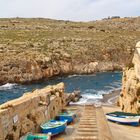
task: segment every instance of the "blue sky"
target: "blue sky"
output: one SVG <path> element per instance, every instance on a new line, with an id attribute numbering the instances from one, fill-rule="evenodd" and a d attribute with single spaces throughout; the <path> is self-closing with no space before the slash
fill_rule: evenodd
<path id="1" fill-rule="evenodd" d="M 1 18 L 6 17 L 40 17 L 56 19 L 70 20 L 77 21 L 91 21 L 97 19 L 101 19 L 110 16 L 122 16 L 120 17 L 140 16 L 140 0 L 0 0 L 0 16 Z"/>

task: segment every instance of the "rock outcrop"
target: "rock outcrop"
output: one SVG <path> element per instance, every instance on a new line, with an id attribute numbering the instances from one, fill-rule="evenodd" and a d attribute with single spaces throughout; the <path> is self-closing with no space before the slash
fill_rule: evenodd
<path id="1" fill-rule="evenodd" d="M 68 104 L 71 102 L 77 102 L 81 99 L 79 98 L 82 98 L 81 93 L 79 90 L 77 90 L 72 93 L 67 94 L 66 101 L 67 105 Z"/>
<path id="2" fill-rule="evenodd" d="M 66 74 L 64 75 L 75 74 L 90 74 L 96 72 L 110 71 L 117 70 L 121 70 L 123 66 L 122 64 L 111 62 L 91 62 L 76 64 L 71 62 L 67 62 L 63 60 L 54 61 L 53 63 L 49 64 L 45 61 L 46 64 L 41 64 L 44 62 L 39 62 L 35 60 L 18 60 L 16 63 L 12 62 L 5 64 L 2 66 L 1 64 L 0 77 L 0 84 L 13 83 L 27 83 L 40 80 L 44 78 L 49 78 L 58 75 Z"/>
<path id="3" fill-rule="evenodd" d="M 122 82 L 123 84 L 122 89 L 119 100 L 119 104 L 122 110 L 125 112 L 140 113 L 140 42 L 138 42 L 136 46 L 134 55 L 133 59 L 133 63 L 130 63 L 126 69 L 124 70 L 123 74 L 123 78 Z"/>

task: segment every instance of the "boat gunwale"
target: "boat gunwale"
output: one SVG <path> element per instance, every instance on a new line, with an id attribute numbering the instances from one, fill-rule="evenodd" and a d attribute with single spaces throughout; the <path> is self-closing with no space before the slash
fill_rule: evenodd
<path id="1" fill-rule="evenodd" d="M 67 125 L 67 121 L 58 121 L 60 122 L 63 123 L 56 126 L 53 127 L 49 126 L 51 127 L 48 126 L 46 127 L 42 125 L 49 123 L 51 121 L 44 123 L 39 126 L 43 129 L 49 129 L 58 128 L 64 125 Z"/>

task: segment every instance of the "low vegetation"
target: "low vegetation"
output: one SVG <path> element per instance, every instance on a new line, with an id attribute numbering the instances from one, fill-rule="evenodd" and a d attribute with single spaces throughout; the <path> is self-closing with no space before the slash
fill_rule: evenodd
<path id="1" fill-rule="evenodd" d="M 140 17 L 137 18 L 121 18 L 105 19 L 100 21 L 96 21 L 84 23 L 80 22 L 60 21 L 53 20 L 47 19 L 24 19 L 20 18 L 10 19 L 0 19 L 0 49 L 1 63 L 3 59 L 4 60 L 14 59 L 26 57 L 34 58 L 44 56 L 50 57 L 54 55 L 59 55 L 59 57 L 63 57 L 63 54 L 66 53 L 74 60 L 79 61 L 96 61 L 94 60 L 103 61 L 109 60 L 114 61 L 118 61 L 123 62 L 128 61 L 129 56 L 132 54 L 135 44 L 140 38 Z"/>
<path id="2" fill-rule="evenodd" d="M 60 60 L 71 61 L 76 64 L 78 63 L 101 62 L 110 62 L 122 64 L 126 65 L 131 60 L 136 42 L 140 40 L 140 17 L 134 18 L 123 18 L 117 17 L 115 18 L 110 18 L 97 21 L 85 22 L 75 22 L 56 20 L 44 19 L 40 18 L 36 19 L 26 19 L 20 18 L 4 19 L 0 19 L 0 67 L 1 75 L 5 73 L 11 68 L 18 67 L 22 60 L 28 61 L 35 60 L 39 63 L 48 63 L 47 65 L 51 64 L 55 61 Z"/>

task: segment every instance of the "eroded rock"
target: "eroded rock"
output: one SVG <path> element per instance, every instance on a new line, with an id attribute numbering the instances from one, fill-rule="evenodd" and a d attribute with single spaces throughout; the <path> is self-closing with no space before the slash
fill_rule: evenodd
<path id="1" fill-rule="evenodd" d="M 140 51 L 139 53 L 140 41 L 138 44 L 137 42 L 136 48 L 133 59 L 133 64 L 135 65 L 130 65 L 133 67 L 129 67 L 124 70 L 123 75 L 122 84 L 123 84 L 121 93 L 119 99 L 119 104 L 122 110 L 126 112 L 139 113 L 140 113 L 140 71 L 139 73 L 140 69 Z"/>
<path id="2" fill-rule="evenodd" d="M 79 98 L 82 98 L 81 93 L 79 90 L 76 90 L 72 93 L 70 93 L 67 95 L 66 102 L 68 104 L 71 102 L 77 102 L 81 99 Z"/>

